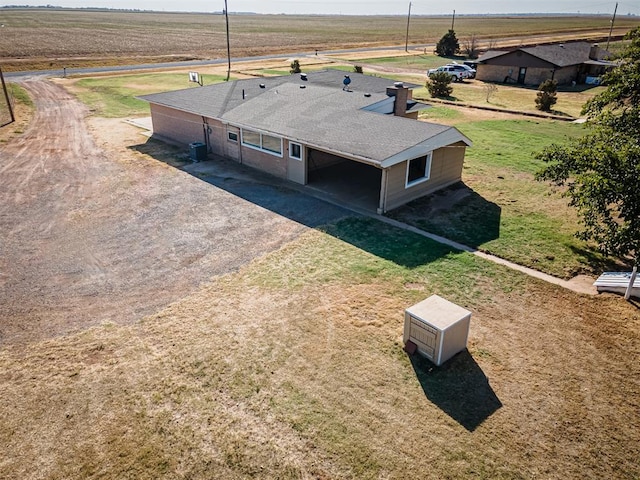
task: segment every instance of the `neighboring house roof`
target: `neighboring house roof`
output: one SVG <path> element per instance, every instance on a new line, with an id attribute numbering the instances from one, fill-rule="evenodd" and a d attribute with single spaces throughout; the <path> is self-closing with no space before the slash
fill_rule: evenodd
<path id="1" fill-rule="evenodd" d="M 386 88 L 392 86 L 389 80 L 350 73 L 349 91 L 342 90 L 343 71 L 321 71 L 307 74 L 307 81 L 302 81 L 298 75 L 237 81 L 197 88 L 139 97 L 149 102 L 220 120 L 227 123 L 288 138 L 316 148 L 356 159 L 382 167 L 387 167 L 457 142 L 471 145 L 470 140 L 453 127 L 378 113 L 387 111 L 389 102 L 393 105 L 393 98 L 387 97 Z"/>
<path id="2" fill-rule="evenodd" d="M 571 42 L 573 43 L 546 45 L 542 45 L 531 47 L 523 47 L 506 51 L 491 50 L 482 55 L 478 58 L 478 62 L 483 63 L 495 58 L 521 51 L 545 61 L 559 68 L 586 63 L 592 60 L 600 60 L 609 54 L 604 50 L 598 50 L 599 58 L 595 59 L 589 58 L 592 51 L 593 45 L 586 42 Z"/>

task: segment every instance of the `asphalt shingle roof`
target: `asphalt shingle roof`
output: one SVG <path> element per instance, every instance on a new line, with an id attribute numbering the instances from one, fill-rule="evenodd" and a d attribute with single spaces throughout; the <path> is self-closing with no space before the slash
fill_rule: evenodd
<path id="1" fill-rule="evenodd" d="M 375 164 L 380 164 L 386 159 L 396 156 L 412 147 L 434 139 L 433 144 L 424 146 L 433 149 L 443 146 L 435 138 L 447 131 L 446 142 L 457 141 L 470 142 L 453 127 L 367 111 L 362 108 L 387 99 L 386 88 L 394 85 L 390 80 L 358 74 L 350 74 L 351 81 L 348 91 L 344 91 L 342 81 L 346 73 L 336 70 L 308 73 L 306 82 L 299 75 L 243 80 L 184 90 L 148 95 L 139 97 L 147 101 L 204 116 L 218 119 L 246 128 L 250 128 L 299 141 L 309 145 L 367 160 Z"/>
<path id="2" fill-rule="evenodd" d="M 526 47 L 505 51 L 491 50 L 482 55 L 478 58 L 478 62 L 484 62 L 517 51 L 521 51 L 548 62 L 557 67 L 565 67 L 585 63 L 590 60 L 591 44 L 586 42 L 572 42 L 564 44 L 542 45 L 531 47 Z M 605 50 L 600 50 L 600 55 L 606 54 Z"/>
<path id="3" fill-rule="evenodd" d="M 378 94 L 367 97 L 357 92 L 347 92 L 337 89 L 313 85 L 302 89 L 298 84 L 286 83 L 267 93 L 224 114 L 223 119 L 230 122 L 276 134 L 317 146 L 327 145 L 332 150 L 380 162 L 453 127 L 423 122 L 361 110 L 361 108 L 377 100 L 381 100 L 383 96 Z"/>

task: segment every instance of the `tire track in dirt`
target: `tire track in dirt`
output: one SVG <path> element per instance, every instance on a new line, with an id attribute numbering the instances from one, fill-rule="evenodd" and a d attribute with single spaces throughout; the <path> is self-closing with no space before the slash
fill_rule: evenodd
<path id="1" fill-rule="evenodd" d="M 233 271 L 260 255 L 280 247 L 305 231 L 308 227 L 231 194 L 184 172 L 134 152 L 125 146 L 115 150 L 99 147 L 84 121 L 89 111 L 59 85 L 40 79 L 22 83 L 35 101 L 36 113 L 27 131 L 0 149 L 0 346 L 35 341 L 79 330 L 106 322 L 131 323 L 188 294 L 214 276 Z M 311 206 L 310 210 L 329 210 L 342 217 L 345 212 L 318 202 Z"/>

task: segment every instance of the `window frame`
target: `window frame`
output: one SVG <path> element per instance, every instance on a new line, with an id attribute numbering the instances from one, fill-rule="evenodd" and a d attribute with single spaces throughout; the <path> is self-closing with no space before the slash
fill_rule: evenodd
<path id="1" fill-rule="evenodd" d="M 289 141 L 289 157 L 296 160 L 301 161 L 302 161 L 303 157 L 303 151 L 302 144 L 295 142 Z M 299 151 L 299 156 L 297 156 L 293 155 L 292 150 L 293 146 L 294 146 L 298 147 Z"/>
<path id="2" fill-rule="evenodd" d="M 241 138 L 241 144 L 246 147 L 272 155 L 278 157 L 283 158 L 283 138 L 278 136 L 264 133 L 252 129 L 240 128 Z M 279 140 L 279 151 L 264 147 L 264 138 L 265 136 L 275 140 Z M 258 136 L 259 143 L 251 143 L 247 142 L 245 138 L 246 134 L 250 134 L 250 136 Z"/>
<path id="3" fill-rule="evenodd" d="M 231 131 L 227 131 L 227 140 L 234 143 L 238 143 L 239 139 L 239 132 Z M 235 139 L 230 137 L 235 136 Z"/>
<path id="4" fill-rule="evenodd" d="M 431 176 L 432 161 L 432 157 L 433 151 L 419 157 L 416 157 L 407 161 L 405 180 L 405 189 L 407 189 L 430 180 Z M 409 181 L 411 169 L 411 162 L 416 160 L 420 160 L 424 158 L 425 164 L 424 171 L 424 175 L 416 178 Z"/>

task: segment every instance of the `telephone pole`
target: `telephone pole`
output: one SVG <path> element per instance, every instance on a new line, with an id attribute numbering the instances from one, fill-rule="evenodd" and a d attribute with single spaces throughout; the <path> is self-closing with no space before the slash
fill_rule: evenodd
<path id="1" fill-rule="evenodd" d="M 1 68 L 0 70 L 0 77 L 2 88 L 3 89 L 7 107 L 10 115 L 10 121 L 0 126 L 2 126 L 7 125 L 14 122 L 15 118 L 11 102 L 5 82 L 3 74 Z"/>
<path id="2" fill-rule="evenodd" d="M 451 28 L 452 32 L 454 30 L 455 14 L 455 8 L 453 11 L 452 22 Z"/>
<path id="3" fill-rule="evenodd" d="M 611 22 L 610 30 L 607 42 L 606 49 L 604 49 L 608 51 L 613 29 L 617 11 L 618 3 L 619 2 L 616 2 L 614 11 L 613 16 Z"/>
<path id="4" fill-rule="evenodd" d="M 230 75 L 231 66 L 230 51 L 229 29 L 228 10 L 227 4 L 227 0 L 225 0 L 224 5 L 225 5 L 225 9 L 226 33 L 227 47 L 228 67 L 226 81 L 229 81 Z"/>
<path id="5" fill-rule="evenodd" d="M 410 1 L 409 4 L 408 15 L 407 20 L 406 37 L 405 46 L 405 50 L 408 54 L 408 47 L 409 27 L 410 22 L 411 8 L 412 4 Z"/>

